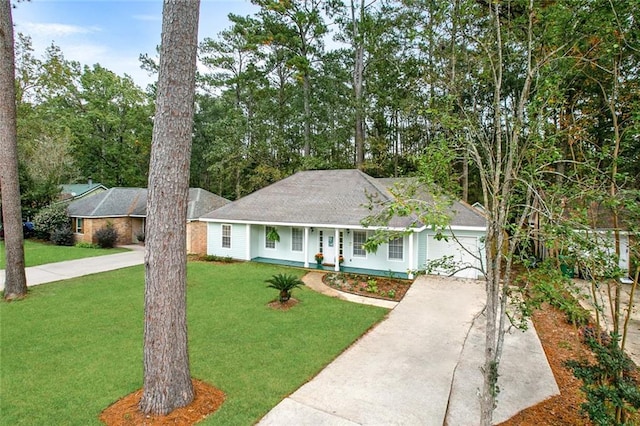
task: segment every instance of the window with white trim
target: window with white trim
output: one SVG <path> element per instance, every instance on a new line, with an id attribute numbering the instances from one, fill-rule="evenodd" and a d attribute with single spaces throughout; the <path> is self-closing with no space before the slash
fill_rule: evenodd
<path id="1" fill-rule="evenodd" d="M 274 249 L 276 245 L 276 244 L 275 240 L 270 240 L 268 237 L 271 232 L 275 232 L 276 231 L 274 227 L 270 226 L 265 226 L 265 248 Z"/>
<path id="2" fill-rule="evenodd" d="M 353 231 L 353 257 L 366 257 L 366 250 L 364 249 L 364 245 L 366 241 L 367 237 L 366 231 Z"/>
<path id="3" fill-rule="evenodd" d="M 403 252 L 404 244 L 403 237 L 399 237 L 393 239 L 389 241 L 388 246 L 388 258 L 391 260 L 403 260 Z"/>
<path id="4" fill-rule="evenodd" d="M 303 232 L 302 228 L 292 228 L 292 235 L 291 250 L 296 252 L 300 252 L 303 251 Z"/>
<path id="5" fill-rule="evenodd" d="M 222 248 L 231 248 L 231 225 L 222 224 Z"/>

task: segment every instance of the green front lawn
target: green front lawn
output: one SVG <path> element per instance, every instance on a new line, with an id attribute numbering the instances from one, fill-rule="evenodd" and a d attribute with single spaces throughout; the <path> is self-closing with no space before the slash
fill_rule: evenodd
<path id="1" fill-rule="evenodd" d="M 21 302 L 0 302 L 0 353 L 1 424 L 13 425 L 52 424 L 78 425 L 99 424 L 98 417 L 101 411 L 112 403 L 142 386 L 142 349 L 144 282 L 144 267 L 139 266 L 30 288 L 29 296 Z M 188 320 L 192 376 L 222 389 L 228 395 L 222 407 L 202 424 L 252 425 L 281 400 L 311 378 L 369 328 L 385 316 L 386 309 L 350 303 L 321 295 L 305 288 L 293 290 L 293 297 L 301 301 L 289 311 L 273 310 L 266 305 L 278 296 L 277 291 L 266 288 L 265 280 L 277 273 L 293 273 L 300 277 L 303 271 L 270 265 L 247 263 L 222 265 L 194 262 L 188 266 Z"/>
<path id="2" fill-rule="evenodd" d="M 29 240 L 24 240 L 25 260 L 25 266 L 27 267 L 70 260 L 118 253 L 129 250 L 124 248 L 103 249 L 95 248 L 83 248 L 71 246 L 60 246 Z M 5 249 L 3 240 L 0 244 L 0 269 L 5 269 Z"/>

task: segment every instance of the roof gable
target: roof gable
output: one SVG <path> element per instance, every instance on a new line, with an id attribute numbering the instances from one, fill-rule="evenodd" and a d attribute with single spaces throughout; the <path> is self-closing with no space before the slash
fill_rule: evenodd
<path id="1" fill-rule="evenodd" d="M 68 199 L 70 198 L 75 199 L 83 197 L 92 194 L 96 194 L 103 191 L 107 190 L 107 187 L 100 183 L 96 183 L 88 182 L 90 183 L 76 184 L 68 184 L 60 185 L 60 199 Z"/>
<path id="2" fill-rule="evenodd" d="M 146 209 L 148 192 L 146 188 L 120 188 L 113 188 L 93 196 L 76 200 L 70 203 L 68 209 L 69 215 L 73 217 L 122 217 L 127 216 L 142 217 L 146 216 Z M 229 203 L 229 200 L 225 199 L 200 188 L 190 188 L 187 212 L 187 220 L 198 219 L 202 213 Z"/>

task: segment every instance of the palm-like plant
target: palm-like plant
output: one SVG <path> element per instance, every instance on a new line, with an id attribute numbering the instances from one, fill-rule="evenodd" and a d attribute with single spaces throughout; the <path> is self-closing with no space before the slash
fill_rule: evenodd
<path id="1" fill-rule="evenodd" d="M 291 291 L 295 288 L 297 288 L 305 284 L 300 279 L 293 275 L 285 274 L 277 274 L 265 281 L 270 284 L 266 287 L 272 288 L 279 290 L 279 301 L 283 303 L 289 300 L 291 296 Z"/>

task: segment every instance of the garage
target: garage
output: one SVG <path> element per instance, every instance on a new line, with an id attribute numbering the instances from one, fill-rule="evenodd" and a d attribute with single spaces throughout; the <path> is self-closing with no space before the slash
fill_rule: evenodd
<path id="1" fill-rule="evenodd" d="M 453 256 L 453 260 L 459 268 L 472 267 L 458 271 L 454 275 L 455 277 L 476 279 L 482 276 L 482 273 L 476 268 L 480 268 L 480 260 L 476 257 L 482 255 L 478 236 L 457 236 L 457 240 L 450 236 L 447 240 L 443 239 L 438 240 L 432 235 L 427 236 L 427 251 L 425 261 L 429 261 L 442 258 L 444 256 Z M 449 271 L 441 270 L 435 270 L 434 273 L 439 274 L 449 274 Z"/>

